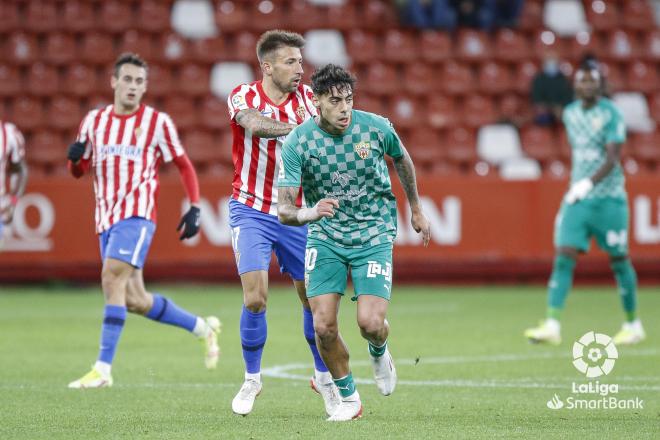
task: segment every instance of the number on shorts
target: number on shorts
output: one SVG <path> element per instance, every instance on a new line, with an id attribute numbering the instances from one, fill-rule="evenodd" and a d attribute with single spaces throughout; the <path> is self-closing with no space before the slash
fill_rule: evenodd
<path id="1" fill-rule="evenodd" d="M 238 242 L 240 231 L 240 227 L 236 227 L 232 228 L 232 246 L 235 252 L 238 252 Z"/>
<path id="2" fill-rule="evenodd" d="M 306 248 L 305 259 L 305 270 L 310 271 L 314 269 L 316 263 L 317 255 L 318 254 L 317 249 L 313 248 L 308 248 L 307 250 Z"/>

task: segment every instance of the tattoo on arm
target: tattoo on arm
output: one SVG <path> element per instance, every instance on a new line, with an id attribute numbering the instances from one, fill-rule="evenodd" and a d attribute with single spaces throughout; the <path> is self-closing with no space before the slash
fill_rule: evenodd
<path id="1" fill-rule="evenodd" d="M 406 149 L 402 147 L 403 149 L 403 155 L 399 158 L 394 159 L 394 165 L 398 176 L 409 202 L 411 209 L 414 210 L 420 206 L 419 198 L 417 188 L 414 165 Z"/>
<path id="2" fill-rule="evenodd" d="M 606 145 L 606 151 L 607 155 L 605 163 L 595 172 L 591 178 L 592 183 L 595 184 L 597 183 L 607 176 L 620 161 L 621 147 L 623 146 L 620 144 L 616 144 L 612 143 Z"/>
<path id="3" fill-rule="evenodd" d="M 295 204 L 299 189 L 294 187 L 282 187 L 278 189 L 278 218 L 281 223 L 288 225 L 299 226 L 303 224 L 298 221 L 297 215 L 300 208 L 296 207 Z"/>
<path id="4" fill-rule="evenodd" d="M 265 117 L 257 109 L 240 110 L 236 116 L 236 122 L 247 130 L 251 131 L 254 136 L 265 138 L 275 138 L 286 135 L 293 129 L 296 125 L 278 121 L 269 117 Z"/>

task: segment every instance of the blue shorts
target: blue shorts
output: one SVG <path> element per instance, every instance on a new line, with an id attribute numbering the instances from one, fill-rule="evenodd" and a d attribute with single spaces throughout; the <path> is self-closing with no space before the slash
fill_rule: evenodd
<path id="1" fill-rule="evenodd" d="M 268 271 L 270 264 L 271 255 L 274 250 L 279 264 L 281 273 L 288 273 L 294 281 L 304 280 L 304 261 L 307 233 L 307 226 L 290 226 L 281 224 L 275 216 L 258 211 L 233 199 L 229 201 L 230 224 L 232 235 L 232 244 L 234 251 L 239 275 L 250 271 L 263 270 Z"/>
<path id="2" fill-rule="evenodd" d="M 155 230 L 155 224 L 151 221 L 141 217 L 131 217 L 114 224 L 99 236 L 101 259 L 112 258 L 125 262 L 141 270 L 144 265 L 147 255 Z"/>

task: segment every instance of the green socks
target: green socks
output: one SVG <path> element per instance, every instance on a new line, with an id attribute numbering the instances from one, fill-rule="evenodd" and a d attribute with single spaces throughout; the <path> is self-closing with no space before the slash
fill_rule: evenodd
<path id="1" fill-rule="evenodd" d="M 637 282 L 637 278 L 636 273 L 630 261 L 627 257 L 625 260 L 616 261 L 611 263 L 611 267 L 614 273 L 618 285 L 622 303 L 626 315 L 626 319 L 629 323 L 636 319 L 636 312 L 637 300 L 636 296 Z"/>
<path id="2" fill-rule="evenodd" d="M 348 375 L 342 378 L 333 380 L 338 389 L 340 393 L 342 398 L 347 398 L 354 394 L 356 390 L 355 384 L 351 372 Z"/>
<path id="3" fill-rule="evenodd" d="M 387 346 L 387 340 L 382 346 L 378 346 L 374 345 L 369 341 L 368 340 L 368 345 L 369 353 L 374 357 L 380 357 L 385 353 Z"/>
<path id="4" fill-rule="evenodd" d="M 566 297 L 571 287 L 573 279 L 573 273 L 576 263 L 575 259 L 565 255 L 560 254 L 555 257 L 552 274 L 548 286 L 548 303 L 547 318 L 559 320 L 560 314 L 564 307 Z"/>

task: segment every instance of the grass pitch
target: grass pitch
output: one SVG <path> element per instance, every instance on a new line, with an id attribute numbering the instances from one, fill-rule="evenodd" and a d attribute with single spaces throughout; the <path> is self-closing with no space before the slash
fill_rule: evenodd
<path id="1" fill-rule="evenodd" d="M 97 353 L 103 300 L 98 288 L 0 288 L 0 439 L 90 439 L 101 438 L 208 439 L 307 439 L 554 438 L 660 438 L 660 293 L 655 289 L 640 289 L 640 309 L 649 339 L 636 347 L 620 347 L 614 370 L 599 382 L 619 384 L 618 399 L 643 399 L 643 409 L 549 409 L 546 404 L 555 394 L 566 403 L 569 396 L 600 400 L 600 395 L 572 395 L 572 384 L 589 382 L 572 365 L 572 343 L 590 329 L 613 336 L 623 317 L 614 287 L 578 288 L 571 293 L 563 321 L 563 343 L 560 347 L 532 346 L 522 338 L 522 331 L 544 315 L 545 293 L 542 287 L 412 287 L 396 286 L 389 316 L 392 328 L 390 346 L 397 365 L 400 383 L 391 397 L 380 396 L 371 380 L 366 344 L 360 337 L 355 322 L 355 305 L 346 298 L 341 307 L 341 331 L 351 351 L 353 370 L 365 408 L 362 420 L 335 425 L 325 422 L 322 401 L 307 387 L 313 362 L 302 333 L 300 306 L 292 288 L 272 288 L 268 312 L 269 334 L 263 361 L 264 389 L 252 414 L 244 418 L 231 413 L 231 400 L 242 382 L 243 368 L 238 330 L 242 294 L 237 286 L 161 286 L 157 290 L 196 314 L 218 314 L 224 325 L 220 341 L 222 354 L 217 371 L 204 370 L 201 346 L 189 333 L 130 315 L 121 339 L 113 370 L 115 385 L 108 390 L 67 390 L 67 383 L 87 372 Z"/>

